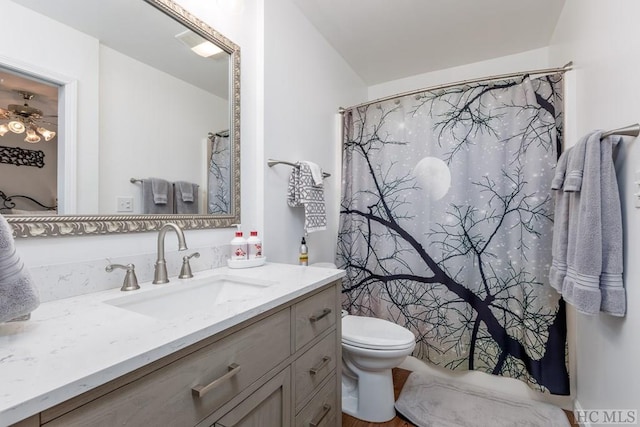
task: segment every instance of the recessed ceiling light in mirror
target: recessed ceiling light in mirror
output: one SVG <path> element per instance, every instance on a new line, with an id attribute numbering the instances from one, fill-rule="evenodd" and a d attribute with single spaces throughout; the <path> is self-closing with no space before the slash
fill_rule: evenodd
<path id="1" fill-rule="evenodd" d="M 180 33 L 175 36 L 176 38 L 188 47 L 199 56 L 207 58 L 215 56 L 224 52 L 222 49 L 195 33 L 189 30 Z"/>

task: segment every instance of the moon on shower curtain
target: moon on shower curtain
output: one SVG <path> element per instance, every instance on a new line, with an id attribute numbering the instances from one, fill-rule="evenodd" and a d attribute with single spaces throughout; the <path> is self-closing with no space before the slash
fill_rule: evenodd
<path id="1" fill-rule="evenodd" d="M 428 196 L 432 200 L 439 200 L 447 194 L 451 184 L 451 174 L 449 169 L 445 162 L 438 158 L 434 157 L 425 157 L 414 167 L 412 174 L 415 178 L 417 183 Z"/>

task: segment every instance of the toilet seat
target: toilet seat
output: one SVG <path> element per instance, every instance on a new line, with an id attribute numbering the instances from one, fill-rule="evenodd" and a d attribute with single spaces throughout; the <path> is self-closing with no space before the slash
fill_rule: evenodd
<path id="1" fill-rule="evenodd" d="M 388 321 L 381 319 L 368 317 L 348 315 L 342 318 L 342 342 L 348 345 L 365 349 L 378 350 L 400 350 L 409 348 L 415 345 L 415 337 L 412 332 L 403 327 Z"/>

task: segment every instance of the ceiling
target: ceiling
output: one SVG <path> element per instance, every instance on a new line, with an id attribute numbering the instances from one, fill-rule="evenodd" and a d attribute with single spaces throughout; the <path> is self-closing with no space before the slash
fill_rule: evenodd
<path id="1" fill-rule="evenodd" d="M 366 83 L 372 85 L 428 72 L 476 62 L 548 46 L 565 0 L 293 0 L 308 19 Z"/>

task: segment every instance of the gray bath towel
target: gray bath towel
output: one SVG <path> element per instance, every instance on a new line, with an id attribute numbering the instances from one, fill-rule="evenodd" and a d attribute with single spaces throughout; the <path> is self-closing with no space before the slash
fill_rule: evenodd
<path id="1" fill-rule="evenodd" d="M 602 271 L 600 277 L 601 305 L 600 311 L 617 316 L 624 316 L 626 311 L 626 296 L 623 281 L 623 239 L 621 205 L 619 196 L 619 192 L 613 160 L 613 148 L 623 139 L 618 136 L 611 136 L 601 141 L 601 165 L 602 233 Z"/>
<path id="2" fill-rule="evenodd" d="M 595 314 L 601 311 L 617 316 L 624 316 L 626 309 L 626 300 L 622 278 L 622 227 L 620 202 L 612 155 L 612 146 L 618 143 L 620 137 L 610 137 L 600 142 L 601 131 L 596 131 L 583 138 L 584 158 L 580 144 L 568 153 L 567 172 L 562 190 L 556 190 L 556 202 L 552 267 L 550 271 L 550 281 L 553 287 L 560 290 L 564 299 L 582 313 Z M 570 174 L 574 179 L 570 181 Z"/>
<path id="3" fill-rule="evenodd" d="M 561 154 L 560 158 L 558 160 L 553 180 L 552 179 L 551 189 L 555 190 L 562 189 L 564 184 L 565 177 L 567 170 L 568 160 L 569 154 L 573 147 L 571 147 Z"/>
<path id="4" fill-rule="evenodd" d="M 9 321 L 28 314 L 38 307 L 39 303 L 39 299 L 36 287 L 30 274 L 17 253 L 15 247 L 11 227 L 6 220 L 4 216 L 0 215 L 0 322 Z"/>
<path id="5" fill-rule="evenodd" d="M 167 204 L 169 197 L 169 187 L 170 185 L 168 181 L 158 178 L 154 178 L 150 178 L 153 198 L 154 203 L 158 205 Z"/>
<path id="6" fill-rule="evenodd" d="M 562 293 L 563 284 L 567 269 L 567 250 L 569 223 L 569 203 L 570 193 L 564 193 L 563 188 L 568 160 L 572 153 L 573 146 L 561 154 L 556 167 L 555 175 L 552 181 L 551 189 L 555 190 L 554 226 L 554 230 L 552 238 L 552 263 L 549 276 L 551 286 L 559 292 Z"/>
<path id="7" fill-rule="evenodd" d="M 323 187 L 315 186 L 311 170 L 307 164 L 303 162 L 299 162 L 293 169 L 289 181 L 287 202 L 290 207 L 304 207 L 305 220 L 304 225 L 305 232 L 310 232 L 326 230 L 327 221 L 326 217 L 324 191 Z"/>
<path id="8" fill-rule="evenodd" d="M 157 178 L 149 178 L 142 181 L 142 214 L 174 214 L 173 191 L 173 185 L 167 181 Z"/>
<path id="9" fill-rule="evenodd" d="M 175 212 L 178 214 L 198 214 L 198 185 L 193 183 L 182 181 L 177 181 L 174 183 L 175 191 L 175 202 L 176 208 Z"/>
<path id="10" fill-rule="evenodd" d="M 584 171 L 585 159 L 587 144 L 593 134 L 593 133 L 586 135 L 582 138 L 579 141 L 573 148 L 572 153 L 567 160 L 566 174 L 563 186 L 563 190 L 566 192 L 571 192 L 580 191 L 582 183 Z"/>

